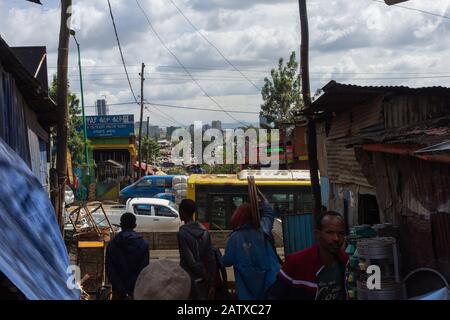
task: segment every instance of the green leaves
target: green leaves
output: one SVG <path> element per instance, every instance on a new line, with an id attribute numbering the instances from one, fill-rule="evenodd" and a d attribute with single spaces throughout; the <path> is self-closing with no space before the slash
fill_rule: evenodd
<path id="1" fill-rule="evenodd" d="M 69 88 L 68 96 L 69 114 L 69 121 L 68 126 L 69 130 L 68 139 L 68 147 L 71 153 L 73 166 L 74 168 L 85 167 L 87 164 L 85 158 L 85 147 L 84 142 L 83 123 L 82 112 L 79 100 L 75 93 L 71 93 Z M 51 85 L 49 89 L 49 96 L 53 101 L 57 101 L 57 78 L 54 74 Z"/>
<path id="2" fill-rule="evenodd" d="M 294 112 L 302 108 L 303 105 L 300 92 L 301 90 L 300 76 L 298 68 L 298 63 L 296 59 L 295 51 L 293 51 L 287 64 L 284 63 L 284 59 L 280 58 L 278 62 L 278 69 L 271 69 L 271 79 L 267 78 L 263 79 L 265 83 L 261 92 L 264 103 L 261 106 L 261 114 L 265 116 L 269 122 L 274 122 L 277 127 L 284 123 L 291 123 L 294 119 Z"/>

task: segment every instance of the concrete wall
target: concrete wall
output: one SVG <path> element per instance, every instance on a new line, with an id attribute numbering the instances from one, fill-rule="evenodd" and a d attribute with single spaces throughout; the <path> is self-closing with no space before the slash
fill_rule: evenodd
<path id="1" fill-rule="evenodd" d="M 178 250 L 177 233 L 173 232 L 167 233 L 160 232 L 158 233 L 141 233 L 141 234 L 145 240 L 149 241 L 151 250 Z M 210 233 L 213 245 L 218 248 L 225 248 L 229 236 L 232 231 L 209 231 Z M 274 234 L 275 238 L 275 242 L 277 247 L 283 247 L 283 243 L 282 239 L 278 235 Z"/>

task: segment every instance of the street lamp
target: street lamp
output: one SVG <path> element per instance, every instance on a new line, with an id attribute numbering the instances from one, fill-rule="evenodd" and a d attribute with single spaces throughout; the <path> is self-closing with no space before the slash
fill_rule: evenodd
<path id="1" fill-rule="evenodd" d="M 76 33 L 74 30 L 70 30 L 70 33 L 73 37 L 76 43 L 78 52 L 78 61 L 79 71 L 80 81 L 81 101 L 82 109 L 83 127 L 84 135 L 85 153 L 85 157 L 87 168 L 87 176 L 89 176 L 89 164 L 88 151 L 87 136 L 86 119 L 85 115 L 84 94 L 83 88 L 82 73 L 81 60 L 80 49 L 80 45 L 76 37 Z"/>

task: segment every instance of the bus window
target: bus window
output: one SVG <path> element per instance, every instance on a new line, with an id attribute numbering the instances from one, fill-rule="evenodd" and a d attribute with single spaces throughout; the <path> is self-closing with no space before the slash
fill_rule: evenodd
<path id="1" fill-rule="evenodd" d="M 298 202 L 298 208 L 301 212 L 302 213 L 312 213 L 313 209 L 313 203 L 312 194 L 309 192 L 303 192 L 299 194 L 297 198 Z"/>
<path id="2" fill-rule="evenodd" d="M 294 195 L 292 194 L 271 194 L 269 202 L 271 202 L 272 203 L 274 210 L 277 215 L 283 215 L 296 213 L 294 211 Z"/>
<path id="3" fill-rule="evenodd" d="M 242 203 L 247 202 L 249 202 L 248 201 L 247 197 L 241 196 L 234 196 L 232 197 L 231 210 L 231 214 L 233 214 L 238 207 L 242 205 Z"/>
<path id="4" fill-rule="evenodd" d="M 211 208 L 210 212 L 211 216 L 211 228 L 214 229 L 219 230 L 223 230 L 227 228 L 226 209 L 226 197 L 224 196 L 220 196 L 214 195 L 216 196 L 211 196 Z"/>
<path id="5" fill-rule="evenodd" d="M 207 199 L 207 194 L 203 192 L 199 192 L 196 196 L 197 217 L 197 220 L 204 222 L 208 218 L 206 217 Z"/>

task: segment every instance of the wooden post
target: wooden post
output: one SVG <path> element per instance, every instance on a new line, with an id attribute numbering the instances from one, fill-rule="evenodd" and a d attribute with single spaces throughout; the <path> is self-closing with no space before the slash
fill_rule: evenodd
<path id="1" fill-rule="evenodd" d="M 304 105 L 306 109 L 310 107 L 312 102 L 311 99 L 309 72 L 309 33 L 306 0 L 299 0 L 300 21 L 301 27 L 301 56 L 300 60 L 301 64 L 302 88 L 303 99 Z M 313 217 L 315 221 L 322 211 L 322 203 L 320 185 L 318 172 L 317 147 L 316 126 L 314 116 L 308 116 L 308 151 L 311 181 L 314 200 L 314 208 Z"/>
<path id="2" fill-rule="evenodd" d="M 57 195 L 58 199 L 54 199 L 53 202 L 56 206 L 55 210 L 58 222 L 62 231 L 64 223 L 64 218 L 63 214 L 64 206 L 65 187 L 67 182 L 67 155 L 68 133 L 68 119 L 69 115 L 68 108 L 68 60 L 69 46 L 70 30 L 68 24 L 71 14 L 68 10 L 72 4 L 72 0 L 61 0 L 61 15 L 59 41 L 57 73 L 57 79 L 58 83 L 57 96 L 58 115 L 57 124 L 57 159 L 56 168 L 58 176 L 57 183 Z"/>
<path id="3" fill-rule="evenodd" d="M 141 164 L 142 158 L 142 133 L 143 119 L 144 99 L 144 73 L 145 65 L 146 64 L 142 63 L 142 67 L 140 75 L 141 77 L 141 111 L 140 116 L 139 137 L 139 156 L 138 154 L 139 162 L 139 169 L 138 178 L 141 178 L 142 176 Z"/>
<path id="4" fill-rule="evenodd" d="M 147 117 L 147 143 L 146 150 L 147 148 L 146 157 L 146 173 L 148 170 L 149 153 L 149 126 L 150 128 L 149 121 L 149 117 Z"/>

